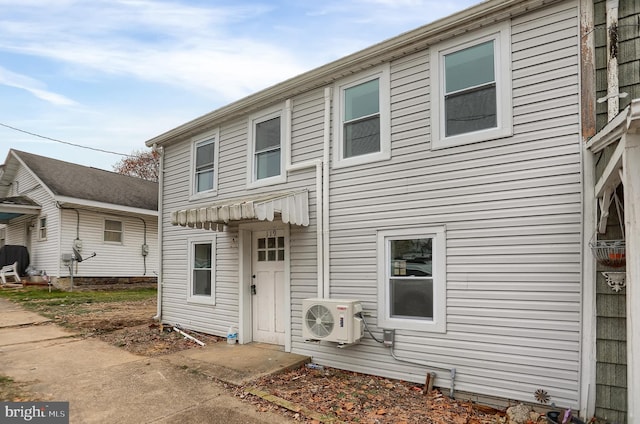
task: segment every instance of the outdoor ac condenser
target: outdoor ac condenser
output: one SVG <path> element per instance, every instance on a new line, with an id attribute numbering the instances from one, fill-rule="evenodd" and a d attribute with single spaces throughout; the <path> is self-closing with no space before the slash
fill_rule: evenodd
<path id="1" fill-rule="evenodd" d="M 360 301 L 356 300 L 340 299 L 326 299 L 314 298 L 312 299 L 303 299 L 303 316 L 302 335 L 305 340 L 324 341 L 336 342 L 342 344 L 350 344 L 359 341 L 363 335 L 364 329 L 361 317 L 356 315 L 363 311 Z"/>

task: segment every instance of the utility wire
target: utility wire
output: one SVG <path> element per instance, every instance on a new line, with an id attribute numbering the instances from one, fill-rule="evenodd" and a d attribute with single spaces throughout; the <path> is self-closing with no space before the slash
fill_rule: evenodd
<path id="1" fill-rule="evenodd" d="M 110 151 L 102 149 L 84 146 L 56 139 L 50 137 L 44 136 L 31 132 L 24 130 L 2 123 L 0 123 L 0 126 L 4 127 L 20 132 L 37 137 L 64 144 L 80 148 L 101 152 L 116 155 L 129 157 L 133 157 L 133 155 Z"/>

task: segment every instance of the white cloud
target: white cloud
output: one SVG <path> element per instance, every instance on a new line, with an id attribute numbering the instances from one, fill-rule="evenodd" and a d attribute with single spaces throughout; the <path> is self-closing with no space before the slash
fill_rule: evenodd
<path id="1" fill-rule="evenodd" d="M 0 84 L 24 90 L 39 98 L 55 105 L 64 106 L 69 106 L 76 105 L 76 102 L 62 95 L 46 90 L 44 84 L 30 77 L 12 72 L 0 66 Z"/>

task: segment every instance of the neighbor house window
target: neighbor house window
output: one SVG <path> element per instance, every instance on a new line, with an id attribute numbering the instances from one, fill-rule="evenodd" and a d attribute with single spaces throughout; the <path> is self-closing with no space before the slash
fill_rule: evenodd
<path id="1" fill-rule="evenodd" d="M 508 22 L 498 27 L 443 43 L 432 47 L 431 52 L 431 80 L 432 144 L 434 148 L 448 147 L 512 135 L 510 32 Z"/>
<path id="2" fill-rule="evenodd" d="M 193 177 L 193 195 L 205 194 L 209 195 L 214 194 L 217 186 L 217 174 L 218 138 L 219 131 L 215 130 L 197 136 L 192 139 L 193 145 L 193 169 L 192 173 Z"/>
<path id="3" fill-rule="evenodd" d="M 104 220 L 104 242 L 122 243 L 123 239 L 123 224 L 121 221 L 109 220 Z"/>
<path id="4" fill-rule="evenodd" d="M 6 227 L 2 227 L 4 228 L 0 228 L 0 247 L 4 247 L 6 243 Z"/>
<path id="5" fill-rule="evenodd" d="M 338 99 L 337 115 L 335 120 L 338 125 L 335 150 L 336 154 L 334 165 L 339 166 L 363 163 L 390 158 L 390 146 L 389 111 L 390 107 L 389 86 L 389 66 L 384 66 L 371 73 L 347 79 L 337 85 Z"/>
<path id="6" fill-rule="evenodd" d="M 204 239 L 189 239 L 189 257 L 188 300 L 194 302 L 214 304 L 215 278 L 215 238 L 208 237 Z"/>
<path id="7" fill-rule="evenodd" d="M 250 174 L 248 180 L 249 185 L 259 185 L 275 183 L 284 181 L 284 157 L 283 134 L 286 129 L 284 125 L 284 118 L 280 109 L 277 109 L 270 112 L 252 117 L 249 121 L 249 137 L 250 141 L 249 162 Z"/>
<path id="8" fill-rule="evenodd" d="M 46 240 L 47 236 L 47 218 L 45 217 L 40 217 L 39 220 L 39 228 L 38 230 L 39 240 Z"/>
<path id="9" fill-rule="evenodd" d="M 393 328 L 442 332 L 446 331 L 445 322 L 446 282 L 445 263 L 445 237 L 444 226 L 402 230 L 387 230 L 378 232 L 379 269 L 379 314 L 381 325 Z"/>

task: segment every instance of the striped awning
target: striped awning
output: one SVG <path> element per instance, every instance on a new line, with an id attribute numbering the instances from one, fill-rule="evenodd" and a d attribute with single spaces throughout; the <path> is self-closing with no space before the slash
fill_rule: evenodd
<path id="1" fill-rule="evenodd" d="M 272 221 L 279 216 L 282 222 L 300 226 L 309 226 L 308 190 L 294 192 L 270 194 L 247 199 L 232 199 L 218 202 L 202 207 L 172 211 L 171 216 L 172 225 L 195 228 L 199 228 L 217 231 L 222 231 L 225 225 L 232 221 L 255 220 Z"/>

